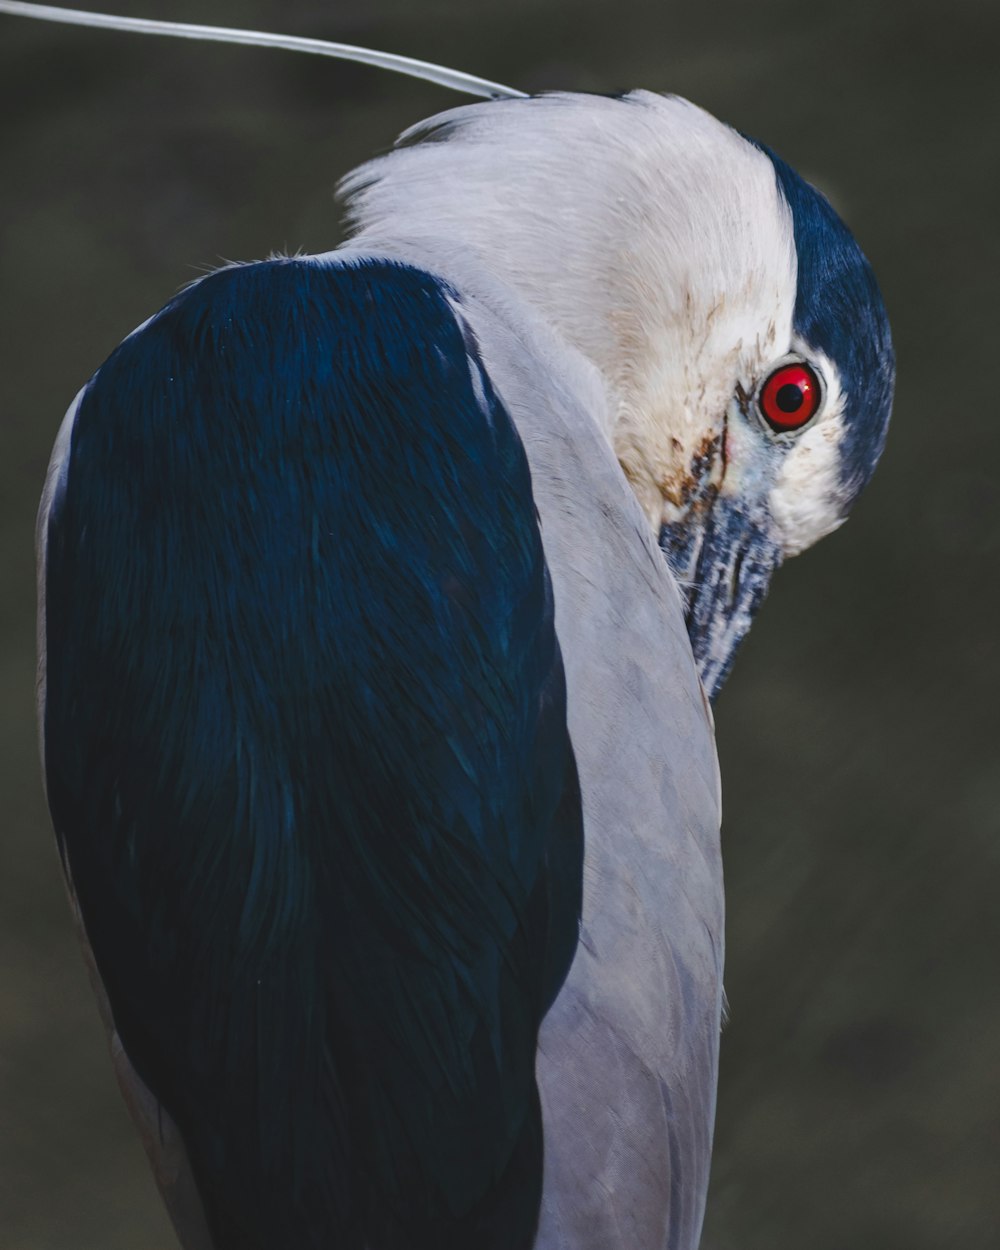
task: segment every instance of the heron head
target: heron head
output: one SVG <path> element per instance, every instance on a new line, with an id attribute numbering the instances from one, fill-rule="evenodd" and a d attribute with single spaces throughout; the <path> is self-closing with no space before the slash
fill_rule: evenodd
<path id="1" fill-rule="evenodd" d="M 360 241 L 379 245 L 395 237 L 445 239 L 444 249 L 473 254 L 542 313 L 550 326 L 598 370 L 607 396 L 605 431 L 683 592 L 693 650 L 707 693 L 717 695 L 777 566 L 838 526 L 876 465 L 885 438 L 895 370 L 888 321 L 870 266 L 828 201 L 774 154 L 682 99 L 639 91 L 615 98 L 559 94 L 461 107 L 414 128 L 395 151 L 349 175 L 345 187 Z"/>
<path id="2" fill-rule="evenodd" d="M 772 167 L 777 199 L 771 219 L 775 281 L 750 282 L 742 287 L 744 327 L 730 326 L 722 342 L 712 345 L 711 311 L 700 310 L 705 331 L 701 346 L 691 318 L 688 340 L 702 360 L 697 386 L 712 378 L 712 393 L 693 394 L 684 382 L 673 393 L 673 419 L 690 432 L 687 443 L 670 433 L 672 456 L 654 472 L 658 499 L 652 499 L 647 450 L 663 443 L 662 435 L 638 446 L 626 435 L 619 448 L 624 468 L 647 497 L 648 512 L 685 598 L 689 633 L 705 689 L 715 699 L 778 565 L 841 525 L 878 462 L 885 440 L 893 395 L 894 359 L 887 316 L 872 270 L 856 242 L 827 200 L 770 150 L 751 145 Z M 757 217 L 766 233 L 769 213 Z M 724 309 L 713 314 L 727 321 Z"/>

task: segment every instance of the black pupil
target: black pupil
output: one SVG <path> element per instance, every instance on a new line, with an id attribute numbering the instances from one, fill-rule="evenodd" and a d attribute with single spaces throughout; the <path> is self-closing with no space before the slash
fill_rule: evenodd
<path id="1" fill-rule="evenodd" d="M 795 413 L 802 406 L 805 396 L 800 386 L 794 383 L 786 383 L 778 389 L 775 399 L 777 406 L 782 412 L 790 414 Z"/>

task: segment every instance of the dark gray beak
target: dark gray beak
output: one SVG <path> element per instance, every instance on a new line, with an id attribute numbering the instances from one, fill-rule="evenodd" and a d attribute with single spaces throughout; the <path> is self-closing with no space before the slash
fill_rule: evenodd
<path id="1" fill-rule="evenodd" d="M 686 621 L 694 656 L 706 694 L 714 702 L 730 670 L 738 648 L 766 594 L 772 574 L 782 561 L 782 549 L 773 537 L 769 514 L 762 506 L 757 513 L 748 513 L 722 495 L 716 497 L 710 507 L 684 521 L 662 526 L 658 541 L 679 583 L 686 602 Z"/>

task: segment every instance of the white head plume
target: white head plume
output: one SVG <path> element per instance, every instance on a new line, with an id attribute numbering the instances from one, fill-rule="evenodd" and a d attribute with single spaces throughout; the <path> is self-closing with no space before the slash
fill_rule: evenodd
<path id="1" fill-rule="evenodd" d="M 137 33 L 296 51 L 357 62 L 424 80 L 466 94 L 488 98 L 520 98 L 524 93 L 497 83 L 431 63 L 403 56 L 330 41 L 249 30 L 125 17 L 23 2 L 19 0 L 0 0 L 0 13 L 65 24 Z"/>

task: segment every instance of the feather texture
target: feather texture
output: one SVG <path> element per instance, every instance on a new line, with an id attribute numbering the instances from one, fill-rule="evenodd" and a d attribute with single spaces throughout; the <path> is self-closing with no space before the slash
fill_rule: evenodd
<path id="1" fill-rule="evenodd" d="M 527 1246 L 533 1237 L 541 1185 L 541 1134 L 534 1070 L 537 1030 L 574 954 L 580 905 L 582 828 L 551 593 L 522 445 L 439 281 L 402 264 L 281 261 L 221 271 L 189 289 L 120 346 L 83 392 L 46 522 L 44 751 L 52 815 L 120 1037 L 134 1068 L 181 1128 L 217 1248 Z"/>

